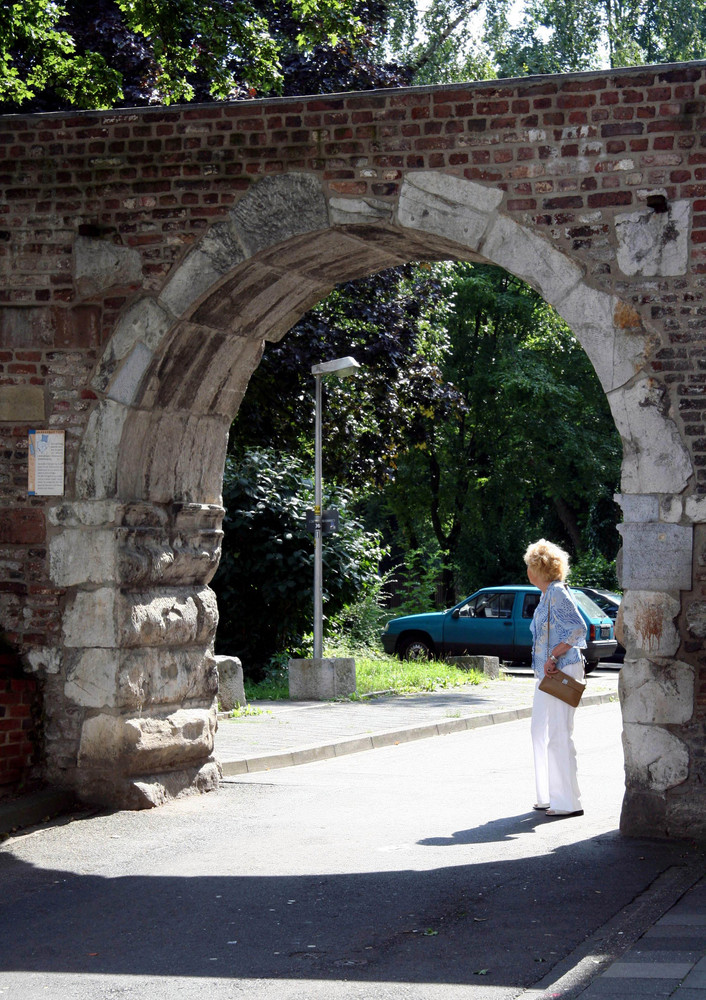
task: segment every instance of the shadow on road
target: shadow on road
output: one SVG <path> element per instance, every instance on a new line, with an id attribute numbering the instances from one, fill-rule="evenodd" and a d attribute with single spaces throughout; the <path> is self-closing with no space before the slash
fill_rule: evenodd
<path id="1" fill-rule="evenodd" d="M 257 979 L 304 978 L 472 984 L 513 986 L 520 988 L 534 984 L 590 934 L 643 892 L 660 873 L 673 866 L 694 867 L 695 879 L 703 868 L 703 855 L 686 844 L 623 839 L 616 832 L 529 856 L 421 871 L 407 870 L 261 876 L 238 871 L 236 848 L 224 847 L 213 875 L 125 875 L 105 877 L 32 866 L 14 856 L 9 848 L 0 853 L 0 970 L 44 973 Z M 421 841 L 431 846 L 507 841 L 545 821 L 539 814 L 512 816 L 473 829 Z M 291 843 L 291 870 L 296 873 L 298 844 Z"/>
<path id="2" fill-rule="evenodd" d="M 450 846 L 479 843 L 501 842 L 511 840 L 525 833 L 533 831 L 536 827 L 548 823 L 544 813 L 537 811 L 512 817 L 494 820 L 475 828 L 456 832 L 449 837 L 437 837 L 421 839 L 418 843 L 424 846 Z"/>

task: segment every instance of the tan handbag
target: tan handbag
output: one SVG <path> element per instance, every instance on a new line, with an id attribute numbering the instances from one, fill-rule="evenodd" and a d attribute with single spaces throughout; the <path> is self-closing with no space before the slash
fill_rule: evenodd
<path id="1" fill-rule="evenodd" d="M 539 685 L 539 689 L 559 699 L 573 707 L 578 706 L 586 685 L 560 670 L 553 674 L 544 676 Z"/>

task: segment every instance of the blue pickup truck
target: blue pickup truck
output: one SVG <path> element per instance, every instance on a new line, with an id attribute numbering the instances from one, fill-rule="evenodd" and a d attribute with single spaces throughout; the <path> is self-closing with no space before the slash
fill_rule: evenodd
<path id="1" fill-rule="evenodd" d="M 386 625 L 382 635 L 382 643 L 386 653 L 398 655 L 402 659 L 443 658 L 450 655 L 492 655 L 514 663 L 529 663 L 531 659 L 531 641 L 530 622 L 541 595 L 540 590 L 528 584 L 483 588 L 449 610 L 393 618 Z M 612 620 L 586 595 L 572 588 L 572 594 L 587 625 L 587 647 L 584 651 L 588 672 L 596 667 L 599 660 L 611 657 L 617 649 Z"/>

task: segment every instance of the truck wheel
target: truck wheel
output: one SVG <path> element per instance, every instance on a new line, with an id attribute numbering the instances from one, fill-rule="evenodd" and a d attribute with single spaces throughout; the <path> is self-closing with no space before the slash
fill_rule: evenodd
<path id="1" fill-rule="evenodd" d="M 434 654 L 434 647 L 429 639 L 421 637 L 409 637 L 401 641 L 398 647 L 398 653 L 400 660 L 429 660 L 433 658 Z"/>
<path id="2" fill-rule="evenodd" d="M 586 662 L 585 667 L 585 673 L 587 675 L 597 668 L 598 664 L 598 661 L 591 662 Z"/>

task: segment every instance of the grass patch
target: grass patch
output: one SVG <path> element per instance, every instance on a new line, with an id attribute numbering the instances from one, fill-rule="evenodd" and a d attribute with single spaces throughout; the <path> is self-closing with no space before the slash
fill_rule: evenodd
<path id="1" fill-rule="evenodd" d="M 240 706 L 230 711 L 228 718 L 240 718 L 265 714 L 265 710 L 256 707 L 250 704 L 243 705 L 245 706 Z"/>
<path id="2" fill-rule="evenodd" d="M 356 682 L 358 696 L 378 691 L 393 691 L 397 693 L 429 692 L 471 684 L 480 684 L 485 680 L 483 672 L 472 670 L 464 670 L 441 661 L 401 661 L 394 657 L 373 657 L 362 655 L 356 657 Z"/>
<path id="3" fill-rule="evenodd" d="M 395 657 L 371 655 L 369 651 L 359 652 L 326 650 L 325 656 L 353 656 L 356 661 L 356 698 L 379 691 L 402 693 L 429 692 L 471 684 L 482 684 L 486 678 L 482 672 L 474 670 L 464 670 L 441 661 L 423 661 L 403 662 Z M 263 700 L 279 700 L 288 698 L 288 677 L 286 667 L 270 672 L 266 679 L 256 684 L 245 680 L 245 692 L 248 702 Z"/>
<path id="4" fill-rule="evenodd" d="M 284 671 L 278 671 L 276 675 L 272 675 L 260 682 L 254 683 L 245 679 L 244 684 L 245 695 L 248 702 L 263 700 L 283 700 L 289 698 L 288 679 L 286 668 Z"/>

